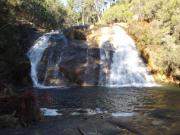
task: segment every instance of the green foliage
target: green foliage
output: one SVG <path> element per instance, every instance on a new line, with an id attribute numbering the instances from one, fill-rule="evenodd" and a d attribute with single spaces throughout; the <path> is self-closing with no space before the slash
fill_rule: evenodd
<path id="1" fill-rule="evenodd" d="M 156 36 L 157 37 L 159 38 L 157 45 L 162 43 L 163 44 L 169 44 L 180 43 L 180 24 L 179 26 L 180 18 L 180 0 L 149 0 L 151 1 L 143 0 L 132 0 L 130 1 L 126 0 L 122 0 L 120 3 L 113 6 L 109 9 L 103 14 L 102 21 L 106 22 L 107 23 L 111 23 L 116 21 L 119 22 L 125 22 L 129 23 L 135 21 L 135 19 L 139 21 L 145 21 L 149 23 L 152 27 L 148 30 L 147 34 L 145 31 L 144 37 L 150 38 L 144 40 L 157 40 Z M 153 34 L 156 37 L 151 38 Z M 148 45 L 148 43 L 145 44 Z M 160 36 L 157 35 L 162 35 Z"/>
<path id="2" fill-rule="evenodd" d="M 58 28 L 62 27 L 63 24 L 65 19 L 66 13 L 66 12 L 62 4 L 59 0 L 5 0 L 7 1 L 3 0 L 0 3 L 4 3 L 4 8 L 5 6 L 8 10 L 11 16 L 15 15 L 16 19 L 23 20 L 27 20 L 39 26 L 47 28 Z"/>
<path id="3" fill-rule="evenodd" d="M 140 20 L 144 20 L 149 21 L 153 20 L 156 16 L 157 11 L 160 10 L 163 2 L 163 0 L 148 0 L 150 1 L 144 0 L 133 0 L 132 3 L 132 7 L 131 7 L 133 12 L 138 16 Z"/>
<path id="4" fill-rule="evenodd" d="M 111 23 L 116 21 L 117 22 L 127 22 L 132 17 L 133 13 L 129 10 L 131 5 L 130 3 L 126 2 L 122 3 L 120 3 L 116 5 L 115 5 L 105 12 L 102 17 L 102 21 L 107 23 Z"/>

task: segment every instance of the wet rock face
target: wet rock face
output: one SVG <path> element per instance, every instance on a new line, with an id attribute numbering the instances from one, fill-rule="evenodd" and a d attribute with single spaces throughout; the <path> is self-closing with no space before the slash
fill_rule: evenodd
<path id="1" fill-rule="evenodd" d="M 62 86 L 61 85 L 63 84 L 68 85 L 74 85 L 89 86 L 98 85 L 100 69 L 101 66 L 108 63 L 105 63 L 101 62 L 100 57 L 100 51 L 104 51 L 105 50 L 100 50 L 100 48 L 96 48 L 89 45 L 86 41 L 74 39 L 67 39 L 66 44 L 63 40 L 65 39 L 58 39 L 54 36 L 53 35 L 49 41 L 49 46 L 45 51 L 41 60 L 38 67 L 38 75 L 40 83 L 46 82 L 44 84 L 48 85 L 52 85 L 55 81 L 56 83 L 54 84 Z M 55 78 L 54 74 L 55 72 L 59 74 Z M 53 66 L 56 65 L 58 66 Z"/>
<path id="2" fill-rule="evenodd" d="M 79 85 L 97 85 L 98 83 L 100 66 L 98 62 L 99 60 L 99 49 L 97 48 L 84 48 L 71 46 L 71 47 L 67 49 L 67 52 L 65 51 L 62 62 L 59 66 L 60 68 L 60 70 L 64 75 L 66 77 L 72 82 L 73 82 Z"/>

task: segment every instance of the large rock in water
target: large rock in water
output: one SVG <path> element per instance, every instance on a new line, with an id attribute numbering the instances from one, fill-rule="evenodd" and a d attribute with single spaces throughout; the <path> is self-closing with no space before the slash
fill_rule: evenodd
<path id="1" fill-rule="evenodd" d="M 67 79 L 68 78 L 70 81 L 75 83 L 79 85 L 98 85 L 99 75 L 100 66 L 98 62 L 99 62 L 99 52 L 100 52 L 98 48 L 88 48 L 81 46 L 76 46 L 72 45 L 71 42 L 71 46 L 67 48 L 68 49 L 64 51 L 64 53 L 61 64 L 59 65 L 60 69 L 60 73 L 61 71 Z"/>
<path id="2" fill-rule="evenodd" d="M 49 45 L 46 49 L 41 60 L 41 61 L 38 66 L 38 74 L 39 82 L 44 84 L 47 85 L 74 85 L 87 86 L 91 86 L 98 85 L 100 70 L 103 64 L 108 65 L 100 61 L 100 52 L 104 51 L 104 50 L 97 47 L 92 46 L 94 45 L 89 45 L 86 41 L 75 38 L 73 39 L 72 37 L 66 40 L 67 39 L 58 38 L 58 35 L 54 34 L 56 35 L 52 35 L 49 41 Z"/>

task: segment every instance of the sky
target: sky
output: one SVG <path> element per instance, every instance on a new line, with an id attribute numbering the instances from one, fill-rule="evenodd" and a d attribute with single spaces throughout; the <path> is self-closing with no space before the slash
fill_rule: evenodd
<path id="1" fill-rule="evenodd" d="M 64 4 L 65 6 L 67 4 L 67 0 L 61 0 Z"/>
<path id="2" fill-rule="evenodd" d="M 65 6 L 67 4 L 67 0 L 59 0 L 63 2 Z M 106 2 L 108 2 L 108 4 L 111 4 L 109 3 L 110 1 L 114 1 L 114 2 L 118 0 L 105 0 Z M 109 6 L 110 6 L 110 5 Z"/>

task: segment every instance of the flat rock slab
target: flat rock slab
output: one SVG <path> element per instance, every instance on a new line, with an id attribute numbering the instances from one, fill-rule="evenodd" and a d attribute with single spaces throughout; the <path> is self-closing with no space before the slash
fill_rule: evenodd
<path id="1" fill-rule="evenodd" d="M 48 134 L 57 135 L 122 135 L 154 135 L 158 134 L 159 135 L 165 135 L 176 134 L 180 133 L 177 126 L 178 122 L 173 124 L 173 123 L 166 122 L 166 123 L 162 122 L 157 125 L 157 124 L 154 125 L 153 123 L 156 119 L 142 115 L 138 115 L 130 117 L 113 117 L 109 115 L 104 115 L 104 116 L 97 114 L 99 115 L 89 116 L 64 116 L 50 117 L 46 117 L 37 125 L 30 127 L 26 128 L 8 129 L 1 129 L 0 132 L 1 135 L 50 135 Z M 174 127 L 171 128 L 172 124 Z"/>

